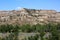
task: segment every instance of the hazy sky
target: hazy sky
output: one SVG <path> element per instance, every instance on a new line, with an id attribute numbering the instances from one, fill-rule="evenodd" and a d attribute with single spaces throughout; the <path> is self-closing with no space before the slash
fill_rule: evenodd
<path id="1" fill-rule="evenodd" d="M 31 8 L 36 9 L 45 9 L 50 10 L 51 9 L 55 10 L 60 11 L 60 0 L 0 0 L 0 10 L 9 10 L 18 9 L 22 7 L 23 8 L 30 8 L 33 9 Z"/>

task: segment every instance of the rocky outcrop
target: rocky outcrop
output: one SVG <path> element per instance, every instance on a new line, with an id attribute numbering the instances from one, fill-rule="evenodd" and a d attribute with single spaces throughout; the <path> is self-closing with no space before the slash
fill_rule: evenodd
<path id="1" fill-rule="evenodd" d="M 60 12 L 56 12 L 55 10 L 42 10 L 30 9 L 23 8 L 19 10 L 4 11 L 0 11 L 0 23 L 3 24 L 7 23 L 8 24 L 35 24 L 39 23 L 39 24 L 52 22 L 57 22 L 55 23 L 60 22 Z"/>

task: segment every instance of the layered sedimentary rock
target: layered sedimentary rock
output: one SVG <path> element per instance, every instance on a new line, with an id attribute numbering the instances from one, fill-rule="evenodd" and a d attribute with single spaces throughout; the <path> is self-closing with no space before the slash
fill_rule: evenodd
<path id="1" fill-rule="evenodd" d="M 60 12 L 58 12 L 54 10 L 42 10 L 30 9 L 23 8 L 19 10 L 4 11 L 0 11 L 0 23 L 3 24 L 35 24 L 39 23 L 39 24 L 43 23 L 56 22 L 56 23 L 60 22 Z"/>

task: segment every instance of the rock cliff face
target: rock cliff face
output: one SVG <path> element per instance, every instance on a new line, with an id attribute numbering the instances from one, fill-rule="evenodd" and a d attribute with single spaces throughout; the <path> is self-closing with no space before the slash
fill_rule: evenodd
<path id="1" fill-rule="evenodd" d="M 35 24 L 39 23 L 39 24 L 52 22 L 57 22 L 55 23 L 60 22 L 60 12 L 56 12 L 55 10 L 40 10 L 30 9 L 22 8 L 21 10 L 17 10 L 5 11 L 0 11 L 0 24 Z"/>

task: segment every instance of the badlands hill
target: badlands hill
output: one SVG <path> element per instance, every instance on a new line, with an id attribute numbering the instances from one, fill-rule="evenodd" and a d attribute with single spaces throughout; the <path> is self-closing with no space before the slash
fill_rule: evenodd
<path id="1" fill-rule="evenodd" d="M 19 10 L 15 10 L 7 11 L 6 10 L 0 11 L 0 24 L 35 24 L 39 23 L 39 24 L 52 22 L 59 23 L 60 23 L 60 12 L 58 12 L 54 10 L 41 10 L 31 9 L 23 8 Z"/>

